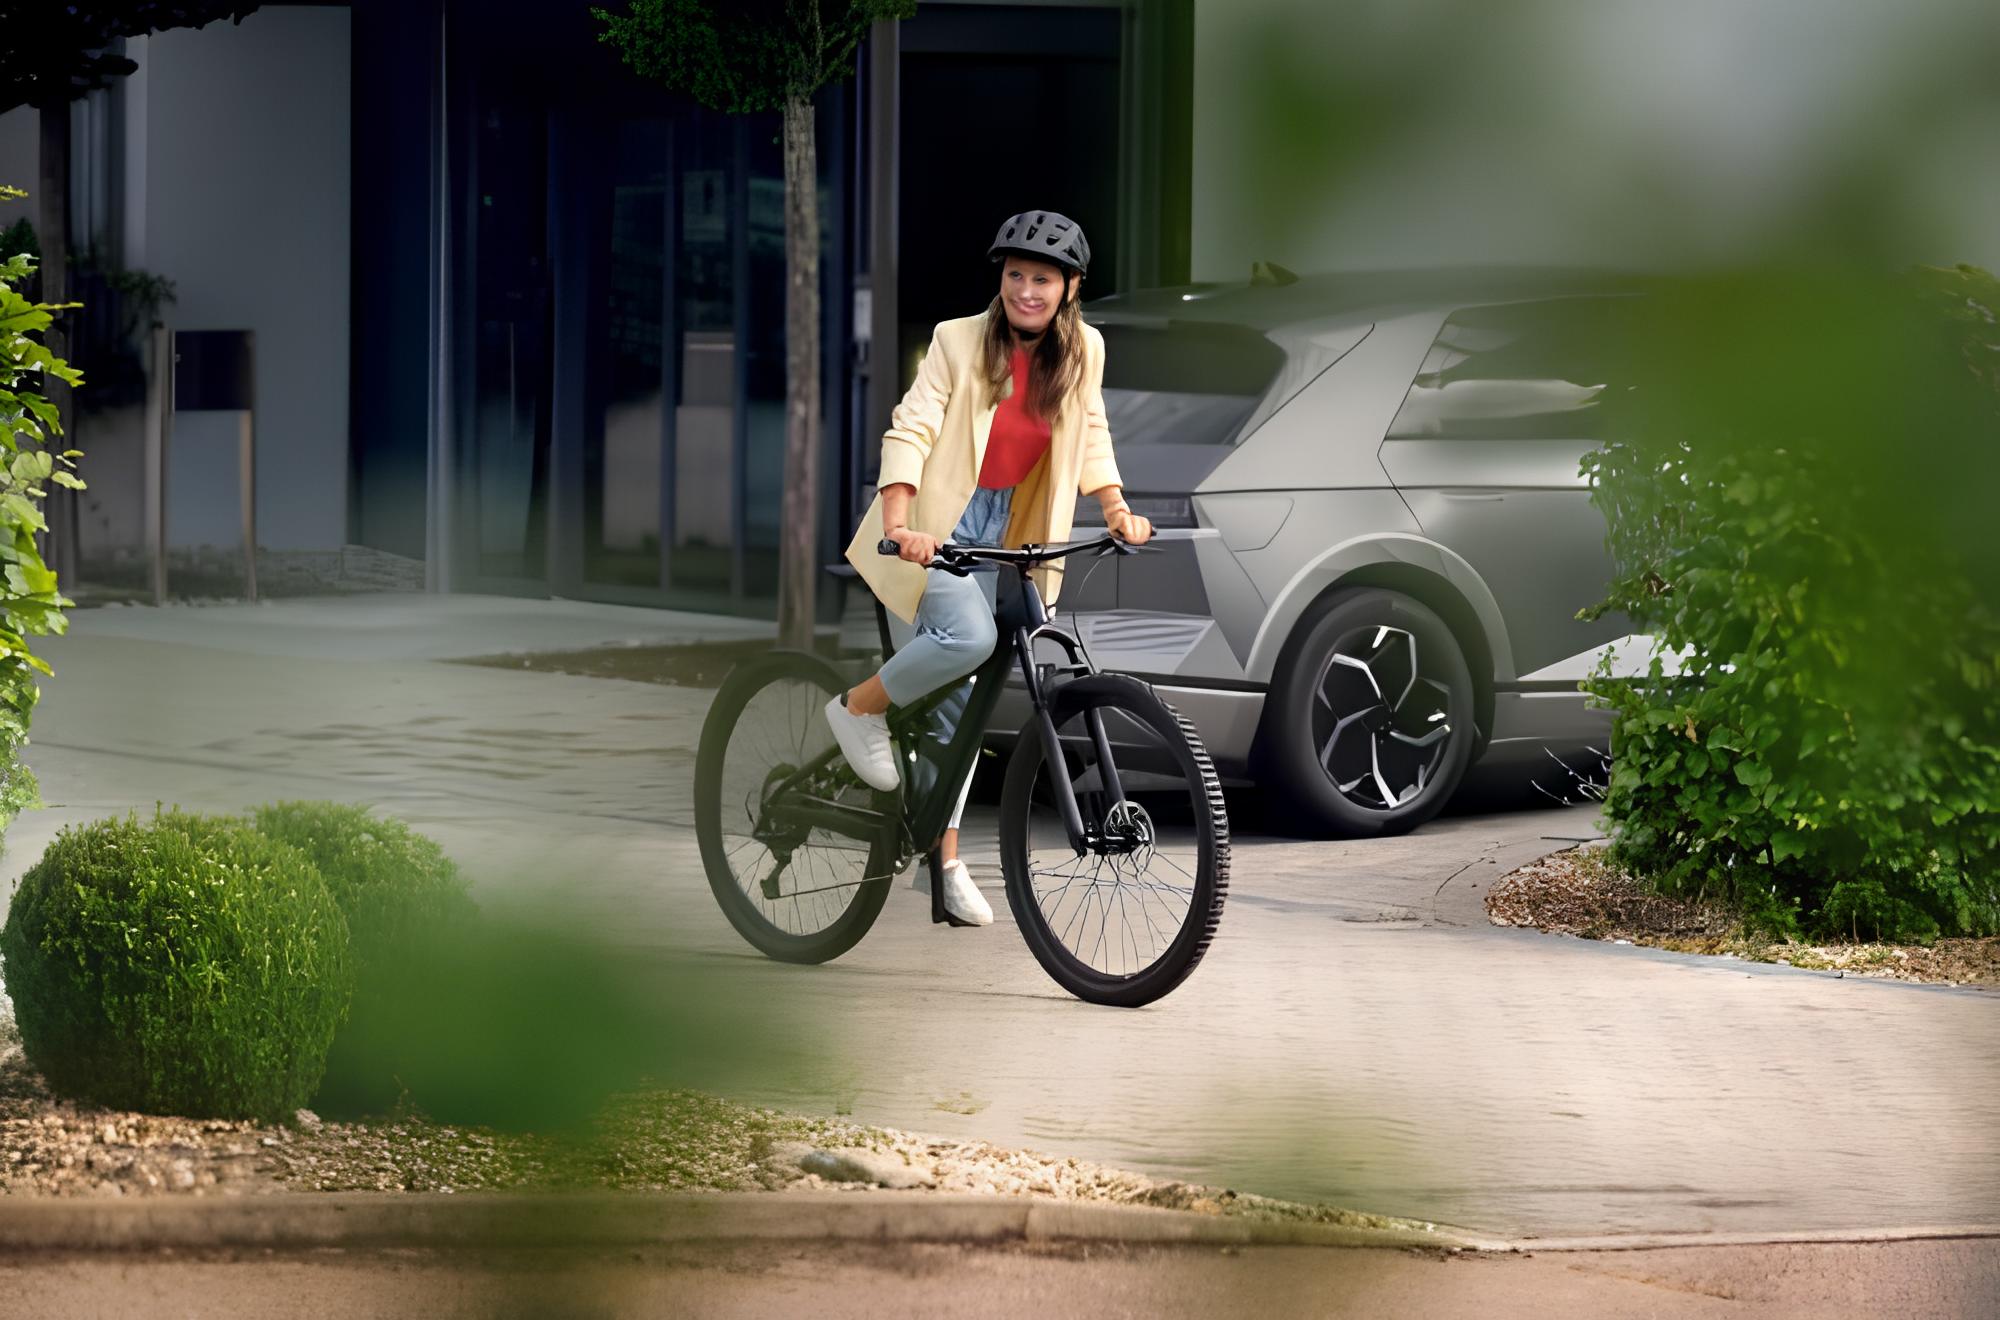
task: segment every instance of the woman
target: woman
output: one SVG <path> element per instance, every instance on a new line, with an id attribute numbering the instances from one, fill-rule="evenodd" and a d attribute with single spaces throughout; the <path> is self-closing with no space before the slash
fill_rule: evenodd
<path id="1" fill-rule="evenodd" d="M 997 639 L 993 610 L 995 575 L 990 569 L 964 578 L 925 571 L 940 543 L 1011 547 L 1062 542 L 1069 537 L 1076 494 L 1095 495 L 1109 530 L 1136 545 L 1151 538 L 1152 524 L 1125 505 L 1102 400 L 1103 339 L 1078 313 L 1078 291 L 1089 262 L 1089 245 L 1077 224 L 1055 212 L 1029 211 L 1005 221 L 987 255 L 1000 266 L 1000 291 L 983 314 L 941 323 L 882 443 L 878 493 L 845 555 L 890 612 L 897 650 L 877 674 L 827 704 L 826 717 L 846 758 L 863 780 L 879 790 L 893 790 L 901 780 L 885 714 L 968 676 L 990 655 Z M 990 924 L 993 913 L 957 856 L 958 826 L 970 784 L 969 776 L 942 843 L 945 910 L 957 924 Z M 1061 567 L 1035 569 L 1037 588 L 1049 603 L 1059 594 Z M 895 559 L 877 553 L 884 537 L 900 547 Z M 946 707 L 947 719 L 963 708 L 964 687 Z"/>

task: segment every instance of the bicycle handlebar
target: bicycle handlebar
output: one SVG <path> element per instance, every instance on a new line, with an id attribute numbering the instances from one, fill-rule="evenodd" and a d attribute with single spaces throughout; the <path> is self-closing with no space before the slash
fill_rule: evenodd
<path id="1" fill-rule="evenodd" d="M 986 547 L 962 546 L 941 543 L 929 567 L 940 568 L 961 575 L 975 561 L 1008 563 L 1023 567 L 1048 562 L 1089 551 L 1125 555 L 1141 553 L 1145 549 L 1108 534 L 1094 540 L 1012 550 Z M 901 554 L 897 541 L 884 537 L 878 543 L 878 555 L 895 556 Z"/>

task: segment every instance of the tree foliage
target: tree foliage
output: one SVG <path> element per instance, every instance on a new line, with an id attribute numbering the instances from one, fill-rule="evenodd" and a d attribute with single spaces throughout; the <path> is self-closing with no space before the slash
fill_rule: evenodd
<path id="1" fill-rule="evenodd" d="M 809 99 L 819 88 L 851 72 L 854 52 L 874 21 L 911 17 L 917 0 L 854 0 L 822 6 L 819 0 L 747 0 L 710 3 L 705 0 L 630 0 L 622 14 L 594 6 L 591 13 L 606 25 L 599 39 L 617 49 L 625 62 L 643 77 L 688 94 L 707 107 L 729 113 L 753 113 L 781 109 L 788 100 Z"/>
<path id="2" fill-rule="evenodd" d="M 65 104 L 136 70 L 136 62 L 107 50 L 119 39 L 175 28 L 198 27 L 225 17 L 237 23 L 260 6 L 240 0 L 183 0 L 179 3 L 145 0 L 5 0 L 0 5 L 0 112 L 23 104 L 40 108 Z"/>
<path id="3" fill-rule="evenodd" d="M 1615 710 L 1615 764 L 1606 808 L 1624 861 L 1668 889 L 1727 897 L 1768 930 L 1916 939 L 2000 930 L 2000 549 L 1989 507 L 2000 484 L 2000 284 L 1984 271 L 1961 266 L 1891 281 L 1793 273 L 1684 282 L 1635 319 L 1606 408 L 1610 444 L 1586 461 L 1618 571 L 1602 610 L 1619 609 L 1682 656 L 1677 677 L 1656 659 L 1651 680 L 1635 685 L 1600 676 L 1589 687 Z"/>

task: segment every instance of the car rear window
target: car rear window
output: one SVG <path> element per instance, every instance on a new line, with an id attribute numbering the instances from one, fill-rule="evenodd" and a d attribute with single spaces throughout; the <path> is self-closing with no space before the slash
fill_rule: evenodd
<path id="1" fill-rule="evenodd" d="M 1284 363 L 1284 351 L 1254 328 L 1207 322 L 1173 322 L 1161 327 L 1108 324 L 1099 326 L 1106 343 L 1104 398 L 1109 426 L 1118 444 L 1226 445 L 1233 443 Z"/>

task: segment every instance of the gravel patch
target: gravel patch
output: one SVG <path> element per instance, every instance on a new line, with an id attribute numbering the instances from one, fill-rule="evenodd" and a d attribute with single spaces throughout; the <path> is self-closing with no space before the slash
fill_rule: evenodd
<path id="1" fill-rule="evenodd" d="M 2000 987 L 2000 937 L 1941 939 L 1928 946 L 1862 942 L 1822 944 L 1772 940 L 1745 932 L 1739 919 L 1720 905 L 1659 894 L 1609 862 L 1600 846 L 1563 851 L 1513 872 L 1491 887 L 1484 903 L 1494 925 L 1532 928 L 1552 933 L 1694 953 L 1922 983 Z"/>
<path id="2" fill-rule="evenodd" d="M 564 1134 L 508 1133 L 433 1123 L 414 1113 L 363 1123 L 331 1122 L 302 1109 L 290 1124 L 193 1120 L 104 1110 L 54 1098 L 25 1058 L 4 999 L 0 995 L 0 1195 L 98 1196 L 299 1194 L 320 1191 L 443 1192 L 590 1188 L 632 1191 L 701 1192 L 915 1189 L 1162 1207 L 1211 1214 L 1359 1227 L 1414 1227 L 1411 1222 L 1149 1177 L 1072 1158 L 1059 1158 L 972 1141 L 944 1140 L 832 1118 L 790 1115 L 680 1090 L 647 1091 L 615 1098 L 587 1131 Z"/>

